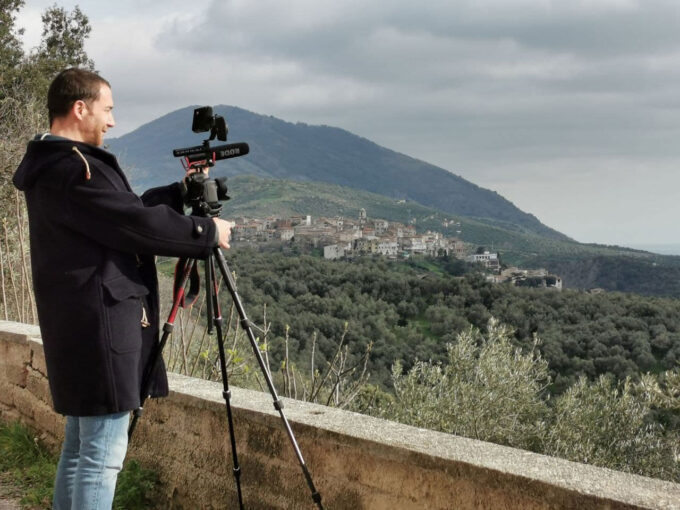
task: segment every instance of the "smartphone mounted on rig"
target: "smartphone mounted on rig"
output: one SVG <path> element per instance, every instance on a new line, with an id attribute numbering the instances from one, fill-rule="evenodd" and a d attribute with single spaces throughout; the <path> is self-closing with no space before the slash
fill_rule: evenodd
<path id="1" fill-rule="evenodd" d="M 213 110 L 211 106 L 206 106 L 195 109 L 192 126 L 192 131 L 195 133 L 200 133 L 210 131 L 211 134 L 209 140 L 213 140 L 216 138 L 221 141 L 226 141 L 227 139 L 228 128 L 224 116 L 213 114 Z"/>

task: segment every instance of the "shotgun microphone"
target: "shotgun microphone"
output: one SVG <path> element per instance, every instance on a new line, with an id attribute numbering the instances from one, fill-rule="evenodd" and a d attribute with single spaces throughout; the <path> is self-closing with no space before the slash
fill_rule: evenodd
<path id="1" fill-rule="evenodd" d="M 210 148 L 215 153 L 215 160 L 230 159 L 228 158 L 239 157 L 245 155 L 249 153 L 249 148 L 248 144 L 243 142 L 228 144 L 223 145 Z"/>
<path id="2" fill-rule="evenodd" d="M 181 149 L 172 150 L 175 157 L 186 157 L 189 163 L 204 160 L 210 160 L 214 161 L 242 156 L 249 153 L 249 147 L 247 143 L 241 142 L 212 147 L 197 146 Z"/>

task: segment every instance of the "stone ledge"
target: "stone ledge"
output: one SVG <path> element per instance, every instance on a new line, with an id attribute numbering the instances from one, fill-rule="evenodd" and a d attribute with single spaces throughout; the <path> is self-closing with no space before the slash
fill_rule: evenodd
<path id="1" fill-rule="evenodd" d="M 480 441 L 408 426 L 355 413 L 284 398 L 284 412 L 295 433 L 295 423 L 333 433 L 340 442 L 347 444 L 357 440 L 370 443 L 388 457 L 413 462 L 413 453 L 421 454 L 432 461 L 425 463 L 433 465 L 454 463 L 466 465 L 477 470 L 486 470 L 516 478 L 517 483 L 542 485 L 606 502 L 605 507 L 611 505 L 655 509 L 680 509 L 680 484 L 615 471 Z M 202 406 L 207 401 L 224 405 L 221 383 L 199 380 L 176 374 L 169 374 L 170 386 L 174 395 L 181 399 L 196 398 L 194 405 Z M 278 413 L 273 407 L 271 394 L 231 387 L 232 393 L 231 403 L 234 408 L 245 409 L 274 418 L 284 427 Z"/>
<path id="2" fill-rule="evenodd" d="M 31 325 L 9 321 L 0 320 L 0 340 L 4 340 L 19 343 L 27 343 L 29 339 L 36 339 L 41 343 L 40 337 L 41 335 L 39 326 Z"/>

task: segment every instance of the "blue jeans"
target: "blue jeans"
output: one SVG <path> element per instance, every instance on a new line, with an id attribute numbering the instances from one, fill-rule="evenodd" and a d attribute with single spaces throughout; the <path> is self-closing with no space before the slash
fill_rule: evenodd
<path id="1" fill-rule="evenodd" d="M 120 472 L 127 448 L 127 431 L 129 420 L 129 412 L 108 415 L 84 417 L 67 416 L 64 441 L 56 475 L 53 503 L 53 510 L 111 510 L 118 473 Z"/>

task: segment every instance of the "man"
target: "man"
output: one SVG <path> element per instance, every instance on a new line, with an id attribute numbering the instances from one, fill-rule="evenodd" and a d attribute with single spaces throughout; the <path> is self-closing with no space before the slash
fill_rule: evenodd
<path id="1" fill-rule="evenodd" d="M 133 193 L 114 156 L 101 148 L 104 134 L 114 126 L 112 92 L 108 82 L 93 72 L 72 68 L 59 73 L 48 90 L 49 132 L 31 141 L 13 180 L 16 187 L 25 192 L 29 216 L 33 281 L 54 410 L 66 416 L 65 438 L 56 477 L 53 509 L 110 509 L 116 482 L 127 448 L 128 412 L 140 406 L 141 376 L 153 345 L 159 341 L 159 297 L 154 255 L 205 258 L 216 245 L 228 248 L 231 222 L 183 215 L 182 183 L 149 190 L 141 198 Z M 166 396 L 168 391 L 164 365 L 155 372 L 152 396 Z"/>

